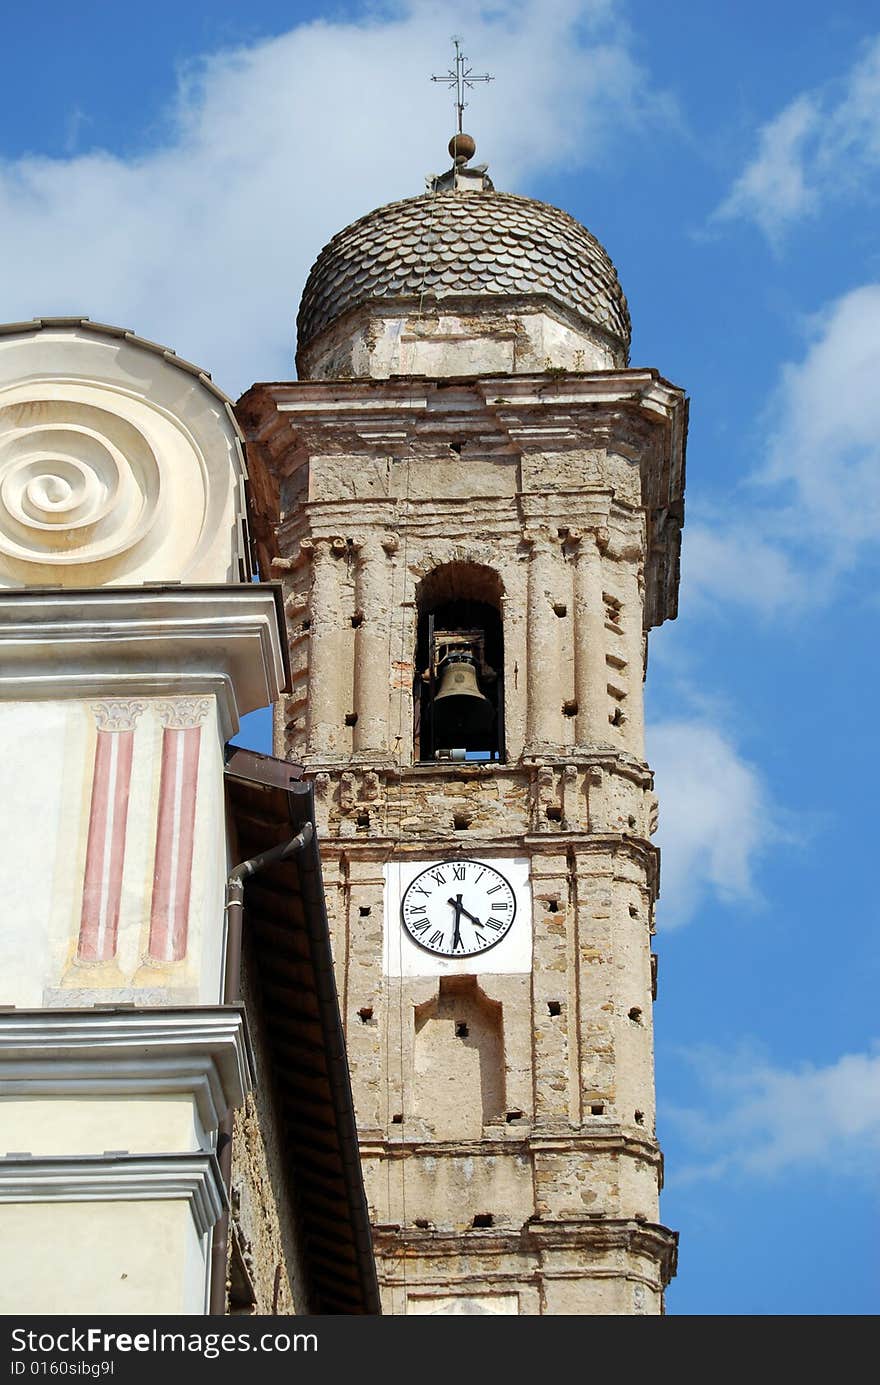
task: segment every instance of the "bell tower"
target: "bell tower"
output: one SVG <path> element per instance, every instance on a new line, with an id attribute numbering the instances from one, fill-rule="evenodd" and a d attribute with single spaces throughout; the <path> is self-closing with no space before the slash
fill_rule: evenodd
<path id="1" fill-rule="evenodd" d="M 651 946 L 659 860 L 651 839 L 657 808 L 642 735 L 647 631 L 676 613 L 687 406 L 685 395 L 650 368 L 628 368 L 630 315 L 612 263 L 593 235 L 561 209 L 495 190 L 484 166 L 470 166 L 474 142 L 460 132 L 449 145 L 454 164 L 419 196 L 378 208 L 332 238 L 312 267 L 298 316 L 298 382 L 252 386 L 237 407 L 248 444 L 261 570 L 284 583 L 293 682 L 276 724 L 276 753 L 303 763 L 313 781 L 335 960 L 385 1310 L 392 1313 L 621 1314 L 662 1312 L 664 1287 L 675 1270 L 676 1236 L 658 1221 L 662 1160 L 655 1134 L 652 1016 L 657 964 Z"/>

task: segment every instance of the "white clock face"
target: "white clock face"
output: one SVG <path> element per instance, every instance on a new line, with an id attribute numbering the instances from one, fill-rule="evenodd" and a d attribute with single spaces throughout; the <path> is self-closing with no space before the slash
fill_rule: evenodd
<path id="1" fill-rule="evenodd" d="M 509 931 L 514 921 L 517 905 L 513 887 L 501 872 L 485 862 L 466 859 L 458 859 L 431 865 L 414 878 L 404 894 L 401 906 L 401 917 L 404 928 L 420 947 L 441 956 L 464 957 L 483 953 L 497 944 Z"/>

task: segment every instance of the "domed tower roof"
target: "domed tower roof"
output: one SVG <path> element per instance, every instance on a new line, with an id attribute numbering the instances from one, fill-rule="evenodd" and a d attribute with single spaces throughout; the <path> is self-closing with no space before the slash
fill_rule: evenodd
<path id="1" fill-rule="evenodd" d="M 404 349 L 382 369 L 343 348 L 365 318 L 384 322 L 397 321 L 397 332 L 424 334 L 440 313 L 474 325 L 474 316 L 549 314 L 588 348 L 580 368 L 615 367 L 627 364 L 631 330 L 628 308 L 612 262 L 600 243 L 574 218 L 558 208 L 522 196 L 495 191 L 482 169 L 466 169 L 461 166 L 433 181 L 434 191 L 375 209 L 335 235 L 320 254 L 310 272 L 299 311 L 297 360 L 300 376 L 407 373 Z M 544 365 L 578 366 L 564 350 L 562 361 L 546 359 Z M 535 358 L 525 368 L 539 368 Z M 457 373 L 434 369 L 429 374 Z"/>

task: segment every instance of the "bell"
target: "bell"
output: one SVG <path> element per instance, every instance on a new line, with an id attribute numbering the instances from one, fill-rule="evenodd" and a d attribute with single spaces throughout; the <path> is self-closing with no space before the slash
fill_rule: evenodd
<path id="1" fill-rule="evenodd" d="M 449 655 L 442 668 L 439 689 L 434 698 L 434 740 L 438 748 L 458 747 L 468 750 L 486 750 L 487 734 L 493 721 L 494 709 L 489 699 L 480 691 L 473 657 L 470 653 L 459 652 Z"/>

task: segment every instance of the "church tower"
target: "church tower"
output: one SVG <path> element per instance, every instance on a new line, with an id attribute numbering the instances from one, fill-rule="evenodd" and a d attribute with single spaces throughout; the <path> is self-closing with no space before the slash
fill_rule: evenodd
<path id="1" fill-rule="evenodd" d="M 378 208 L 332 238 L 312 268 L 299 312 L 298 382 L 253 386 L 236 410 L 247 439 L 262 576 L 283 579 L 293 682 L 276 724 L 276 753 L 302 764 L 313 782 L 338 985 L 386 1313 L 659 1314 L 676 1259 L 676 1236 L 658 1222 L 662 1161 L 655 1133 L 652 1016 L 657 974 L 651 936 L 659 857 L 650 839 L 658 811 L 644 749 L 643 702 L 647 631 L 676 614 L 687 402 L 652 368 L 629 369 L 630 315 L 611 260 L 596 239 L 564 210 L 495 189 L 466 134 L 450 142 L 453 165 L 419 196 Z"/>

